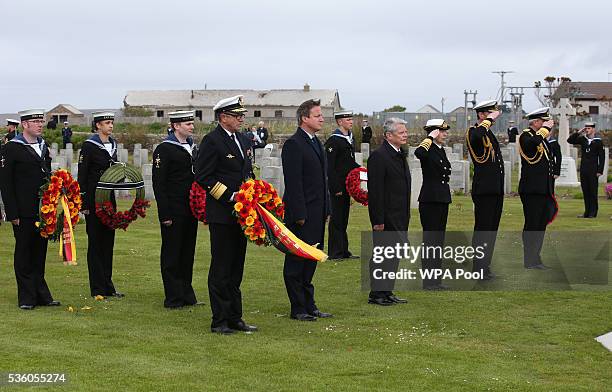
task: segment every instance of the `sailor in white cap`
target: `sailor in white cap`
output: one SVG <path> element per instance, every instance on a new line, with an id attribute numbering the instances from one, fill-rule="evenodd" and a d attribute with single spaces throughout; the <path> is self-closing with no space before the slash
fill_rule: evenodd
<path id="1" fill-rule="evenodd" d="M 451 202 L 451 197 L 449 184 L 451 172 L 451 165 L 446 155 L 444 147 L 450 126 L 442 119 L 429 119 L 424 128 L 428 134 L 415 151 L 414 155 L 420 160 L 423 180 L 419 196 L 419 212 L 423 233 L 423 241 L 426 246 L 444 246 L 444 240 L 448 215 L 448 209 Z M 442 270 L 442 258 L 434 256 L 422 258 L 423 270 Z M 422 282 L 424 290 L 444 290 L 448 288 L 442 284 L 442 278 L 424 278 Z"/>
<path id="2" fill-rule="evenodd" d="M 198 303 L 192 284 L 192 279 L 198 222 L 191 212 L 190 205 L 190 191 L 194 178 L 194 171 L 193 164 L 197 150 L 192 138 L 194 129 L 195 114 L 194 110 L 170 112 L 169 117 L 172 131 L 153 152 L 153 160 L 152 179 L 160 224 L 162 241 L 160 257 L 161 273 L 165 293 L 164 308 L 177 308 L 194 305 Z"/>
<path id="3" fill-rule="evenodd" d="M 508 137 L 508 142 L 511 143 L 516 143 L 516 137 L 518 136 L 519 132 L 518 128 L 515 124 L 515 120 L 511 120 L 510 119 L 509 124 L 507 131 Z"/>
<path id="4" fill-rule="evenodd" d="M 115 116 L 113 112 L 103 112 L 92 112 L 92 132 L 96 132 L 83 143 L 78 162 L 78 180 L 82 194 L 82 211 L 86 219 L 86 229 L 88 240 L 87 258 L 89 277 L 90 293 L 92 297 L 100 296 L 121 298 L 125 295 L 116 291 L 112 279 L 113 257 L 115 238 L 115 231 L 102 223 L 96 214 L 96 204 L 95 200 L 96 190 L 101 176 L 107 169 L 118 161 L 117 152 L 117 142 L 112 136 Z M 116 205 L 114 192 L 111 192 L 111 201 L 115 209 Z"/>
<path id="5" fill-rule="evenodd" d="M 477 115 L 477 124 L 469 128 L 466 135 L 466 142 L 470 156 L 474 166 L 474 172 L 471 195 L 474 205 L 474 232 L 472 244 L 475 248 L 487 244 L 483 257 L 473 257 L 473 271 L 481 274 L 481 280 L 491 280 L 495 277 L 490 267 L 500 220 L 502 215 L 504 194 L 504 164 L 498 140 L 490 128 L 501 113 L 495 100 L 488 100 L 478 103 L 474 108 Z"/>
<path id="6" fill-rule="evenodd" d="M 46 255 L 48 241 L 40 235 L 35 224 L 39 219 L 39 188 L 48 180 L 51 170 L 51 160 L 48 148 L 42 136 L 45 114 L 43 110 L 27 110 L 19 113 L 23 132 L 14 137 L 4 148 L 0 157 L 0 169 L 3 180 L 0 184 L 6 211 L 6 219 L 12 223 L 15 240 L 14 262 L 18 293 L 18 302 L 21 309 L 30 310 L 37 306 L 60 306 L 59 302 L 53 299 L 44 277 Z"/>
<path id="7" fill-rule="evenodd" d="M 556 201 L 554 197 L 553 159 L 547 139 L 554 124 L 548 107 L 543 107 L 525 115 L 529 122 L 529 127 L 522 132 L 519 138 L 519 150 L 521 157 L 521 171 L 518 191 L 523 205 L 524 225 L 522 234 L 524 253 L 524 267 L 528 269 L 549 269 L 542 262 L 540 254 L 547 225 L 552 222 L 558 210 Z"/>
<path id="8" fill-rule="evenodd" d="M 603 176 L 605 160 L 607 159 L 602 141 L 600 137 L 596 136 L 596 123 L 592 122 L 585 122 L 584 127 L 578 132 L 572 133 L 567 140 L 567 142 L 576 146 L 580 146 L 581 150 L 580 180 L 585 207 L 585 213 L 578 217 L 591 218 L 596 218 L 598 211 L 598 177 Z"/>
<path id="9" fill-rule="evenodd" d="M 69 125 L 68 121 L 64 121 L 64 125 L 61 132 L 62 136 L 64 149 L 66 149 L 67 144 L 71 143 L 71 139 L 73 134 L 72 130 L 69 126 Z"/>
<path id="10" fill-rule="evenodd" d="M 246 324 L 243 319 L 240 285 L 242 280 L 247 241 L 233 213 L 234 197 L 243 182 L 254 177 L 250 156 L 250 140 L 239 131 L 247 111 L 242 102 L 242 95 L 220 100 L 213 108 L 218 126 L 203 138 L 200 145 L 195 167 L 195 179 L 206 191 L 206 210 L 210 236 L 211 260 L 208 278 L 208 283 L 212 314 L 211 333 L 231 334 L 237 331 L 251 332 L 257 330 L 256 326 Z"/>
<path id="11" fill-rule="evenodd" d="M 7 133 L 3 139 L 3 144 L 7 143 L 15 137 L 17 133 L 17 131 L 20 121 L 12 119 L 7 119 Z"/>
<path id="12" fill-rule="evenodd" d="M 355 160 L 355 146 L 352 132 L 353 122 L 353 112 L 349 110 L 334 112 L 334 117 L 338 127 L 327 140 L 324 147 L 327 159 L 327 171 L 331 205 L 331 215 L 329 223 L 328 244 L 329 260 L 340 259 L 359 259 L 358 255 L 353 255 L 349 250 L 347 230 L 350 212 L 350 198 L 346 189 L 346 178 L 349 172 L 355 168 L 359 167 Z"/>

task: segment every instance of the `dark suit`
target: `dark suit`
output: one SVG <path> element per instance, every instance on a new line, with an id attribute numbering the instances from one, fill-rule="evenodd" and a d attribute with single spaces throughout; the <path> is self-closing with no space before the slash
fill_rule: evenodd
<path id="1" fill-rule="evenodd" d="M 519 145 L 521 153 L 521 175 L 519 185 L 519 192 L 523 206 L 524 218 L 523 236 L 524 258 L 524 266 L 528 267 L 541 264 L 540 254 L 546 228 L 556 211 L 556 204 L 554 200 L 553 170 L 554 164 L 552 155 L 546 137 L 550 131 L 545 127 L 537 131 L 530 128 L 523 131 L 519 138 Z"/>
<path id="2" fill-rule="evenodd" d="M 346 178 L 349 172 L 360 166 L 355 162 L 354 143 L 351 138 L 343 136 L 340 130 L 336 130 L 332 136 L 325 142 L 325 149 L 328 166 L 327 171 L 330 192 L 331 208 L 331 215 L 329 225 L 328 252 L 331 259 L 338 259 L 347 258 L 351 256 L 349 249 L 347 229 L 350 211 L 350 197 L 346 189 Z M 337 193 L 343 193 L 338 196 Z"/>
<path id="3" fill-rule="evenodd" d="M 415 151 L 414 155 L 420 160 L 423 178 L 423 182 L 419 197 L 419 209 L 420 219 L 423 231 L 423 243 L 427 246 L 443 246 L 448 215 L 448 208 L 451 201 L 451 196 L 449 184 L 451 172 L 451 165 L 442 146 L 438 147 L 433 141 L 433 138 L 428 136 Z M 433 257 L 426 259 L 421 259 L 425 270 L 442 268 L 442 258 Z M 425 288 L 441 284 L 441 278 L 436 279 L 423 279 L 423 288 Z"/>
<path id="4" fill-rule="evenodd" d="M 596 217 L 598 210 L 598 200 L 597 196 L 598 190 L 598 181 L 597 172 L 607 176 L 607 173 L 603 173 L 605 160 L 607 159 L 602 141 L 599 137 L 595 137 L 589 140 L 587 137 L 578 133 L 574 133 L 568 137 L 568 143 L 575 145 L 579 145 L 581 149 L 580 180 L 584 201 L 585 209 L 584 217 Z"/>
<path id="5" fill-rule="evenodd" d="M 208 278 L 208 284 L 212 313 L 212 328 L 234 325 L 242 320 L 242 304 L 240 287 L 243 275 L 247 241 L 236 218 L 232 213 L 235 202 L 230 200 L 234 192 L 237 192 L 244 181 L 254 177 L 251 162 L 247 154 L 251 142 L 240 132 L 233 133 L 240 144 L 240 150 L 236 143 L 219 124 L 215 129 L 204 137 L 200 145 L 195 167 L 195 179 L 206 191 L 206 210 L 211 242 L 211 261 Z"/>
<path id="6" fill-rule="evenodd" d="M 90 210 L 86 218 L 86 230 L 88 237 L 87 259 L 89 276 L 90 292 L 92 296 L 110 296 L 116 292 L 112 279 L 113 255 L 114 250 L 115 230 L 104 225 L 96 215 L 95 195 L 98 182 L 105 171 L 117 161 L 116 142 L 113 138 L 108 138 L 112 146 L 111 154 L 107 151 L 97 133 L 83 143 L 79 158 L 78 169 L 78 181 L 81 188 L 83 204 L 81 210 Z M 114 192 L 111 192 L 111 201 L 116 208 Z"/>
<path id="7" fill-rule="evenodd" d="M 554 163 L 553 168 L 553 176 L 560 176 L 561 171 L 562 155 L 561 151 L 560 146 L 557 140 L 552 138 L 548 140 L 550 150 L 552 154 Z M 555 186 L 555 180 L 553 177 L 553 190 Z"/>
<path id="8" fill-rule="evenodd" d="M 174 308 L 198 303 L 192 285 L 193 268 L 197 233 L 197 220 L 193 215 L 190 208 L 189 197 L 191 187 L 194 180 L 193 155 L 178 141 L 174 133 L 166 138 L 154 151 L 153 157 L 152 181 L 158 210 L 159 222 L 172 221 L 170 226 L 160 224 L 162 241 L 160 257 L 161 272 L 165 294 L 164 307 Z M 186 143 L 190 151 L 194 143 Z"/>
<path id="9" fill-rule="evenodd" d="M 370 143 L 372 136 L 372 128 L 368 125 L 369 126 L 362 127 L 362 143 Z"/>
<path id="10" fill-rule="evenodd" d="M 384 224 L 384 230 L 382 234 L 385 238 L 381 239 L 378 232 L 373 232 L 374 246 L 390 246 L 396 243 L 403 243 L 407 241 L 407 233 L 410 216 L 411 177 L 405 151 L 398 152 L 386 140 L 381 146 L 372 152 L 368 160 L 368 209 L 370 221 L 372 226 Z M 394 280 L 373 280 L 371 275 L 371 285 L 370 298 L 383 298 L 393 294 Z M 382 268 L 385 272 L 396 271 L 400 260 L 385 260 Z M 370 260 L 370 274 L 375 265 Z"/>
<path id="11" fill-rule="evenodd" d="M 326 217 L 330 214 L 330 208 L 326 170 L 326 159 L 323 147 L 317 137 L 312 138 L 299 127 L 296 132 L 284 143 L 281 156 L 282 160 L 285 188 L 283 199 L 285 206 L 285 220 L 287 228 L 302 240 L 311 245 L 317 244 L 318 249 L 323 249 Z M 283 274 L 287 292 L 291 305 L 291 315 L 306 314 L 313 314 L 317 309 L 314 297 L 314 288 L 312 281 L 318 262 L 287 254 L 285 258 Z M 301 226 L 295 222 L 305 219 L 305 223 Z"/>
<path id="12" fill-rule="evenodd" d="M 266 127 L 260 127 L 258 128 L 257 129 L 257 133 L 258 135 L 261 140 L 261 148 L 265 147 L 265 146 L 267 143 L 269 137 L 269 133 Z"/>
<path id="13" fill-rule="evenodd" d="M 0 158 L 0 183 L 7 221 L 19 219 L 19 225 L 12 225 L 15 239 L 14 266 L 18 291 L 18 305 L 44 305 L 50 303 L 53 299 L 44 277 L 47 247 L 48 241 L 41 236 L 35 225 L 39 218 L 39 190 L 49 177 L 51 169 L 51 160 L 48 148 L 41 137 L 38 142 L 42 152 L 42 157 L 34 150 L 20 134 L 5 145 Z"/>
<path id="14" fill-rule="evenodd" d="M 485 274 L 490 274 L 490 266 L 496 240 L 497 232 L 503 209 L 504 187 L 504 164 L 498 140 L 490 129 L 492 125 L 492 120 L 486 120 L 469 128 L 466 135 L 466 141 L 471 159 L 474 166 L 474 172 L 471 195 L 474 205 L 474 232 L 471 246 L 476 247 L 487 245 L 483 257 L 473 259 L 473 271 Z"/>

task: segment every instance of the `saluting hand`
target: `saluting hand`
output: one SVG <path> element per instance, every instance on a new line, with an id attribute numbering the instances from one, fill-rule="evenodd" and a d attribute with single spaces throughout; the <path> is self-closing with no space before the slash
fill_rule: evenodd
<path id="1" fill-rule="evenodd" d="M 14 226 L 18 226 L 20 225 L 20 221 L 18 217 L 17 219 L 12 220 L 11 222 Z"/>
<path id="2" fill-rule="evenodd" d="M 501 112 L 499 111 L 493 111 L 488 114 L 487 118 L 494 121 L 500 116 Z"/>
<path id="3" fill-rule="evenodd" d="M 433 139 L 437 138 L 438 134 L 439 136 L 440 131 L 437 129 L 435 129 L 429 133 L 428 136 L 433 138 Z"/>
<path id="4" fill-rule="evenodd" d="M 384 224 L 380 224 L 378 225 L 374 225 L 373 227 L 373 231 L 383 231 L 384 229 Z"/>
<path id="5" fill-rule="evenodd" d="M 552 128 L 554 125 L 554 120 L 550 119 L 552 120 L 547 120 L 547 121 L 543 123 L 543 127 L 548 127 L 546 128 L 552 129 Z"/>
<path id="6" fill-rule="evenodd" d="M 172 220 L 168 220 L 161 222 L 162 224 L 163 225 L 167 227 L 171 226 L 173 222 Z"/>

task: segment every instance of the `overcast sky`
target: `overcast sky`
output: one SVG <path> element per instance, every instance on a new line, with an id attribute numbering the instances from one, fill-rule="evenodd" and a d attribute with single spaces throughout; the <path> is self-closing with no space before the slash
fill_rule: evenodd
<path id="1" fill-rule="evenodd" d="M 236 0 L 221 1 L 93 0 L 0 0 L 1 21 L 0 44 L 4 58 L 0 65 L 0 114 L 36 107 L 49 109 L 59 103 L 68 103 L 80 108 L 120 108 L 126 91 L 140 89 L 203 89 L 249 89 L 301 88 L 306 81 L 314 88 L 338 89 L 343 107 L 367 113 L 400 103 L 413 111 L 428 103 L 440 109 L 442 96 L 446 98 L 445 112 L 463 104 L 463 89 L 479 90 L 478 100 L 496 97 L 500 78 L 491 71 L 508 70 L 517 72 L 507 76 L 507 84 L 529 86 L 548 75 L 568 76 L 575 81 L 607 81 L 612 68 L 611 2 L 584 0 L 576 2 L 514 0 L 505 3 L 486 1 L 332 1 L 258 1 Z M 525 110 L 540 106 L 529 92 L 525 100 Z"/>

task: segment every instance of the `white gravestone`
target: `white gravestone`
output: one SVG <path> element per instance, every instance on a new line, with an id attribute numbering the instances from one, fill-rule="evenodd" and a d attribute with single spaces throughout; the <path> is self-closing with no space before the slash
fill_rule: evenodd
<path id="1" fill-rule="evenodd" d="M 552 109 L 552 114 L 559 116 L 559 123 L 558 127 L 559 131 L 558 140 L 562 154 L 561 173 L 555 185 L 576 187 L 581 185 L 580 184 L 577 177 L 576 160 L 570 156 L 570 149 L 567 140 L 569 136 L 569 116 L 573 116 L 576 115 L 576 110 L 570 103 L 568 98 L 561 98 L 558 106 Z"/>
<path id="2" fill-rule="evenodd" d="M 411 184 L 410 207 L 412 209 L 418 209 L 418 198 L 422 185 L 423 181 L 422 172 L 420 167 L 416 168 L 410 168 L 411 178 Z"/>
<path id="3" fill-rule="evenodd" d="M 604 163 L 604 167 L 602 175 L 598 179 L 599 183 L 603 184 L 607 182 L 607 178 L 609 170 L 609 147 L 605 147 L 604 150 L 604 156 L 605 160 Z"/>
<path id="4" fill-rule="evenodd" d="M 370 144 L 368 143 L 361 143 L 361 152 L 363 156 L 363 159 L 366 160 L 369 158 L 370 148 Z"/>

